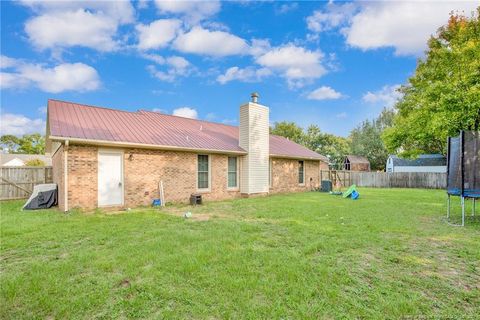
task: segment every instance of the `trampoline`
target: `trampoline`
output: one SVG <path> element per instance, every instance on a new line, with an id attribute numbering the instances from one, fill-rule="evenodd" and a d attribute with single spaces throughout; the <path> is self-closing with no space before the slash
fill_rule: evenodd
<path id="1" fill-rule="evenodd" d="M 448 137 L 447 162 L 447 193 L 448 197 L 447 214 L 447 220 L 450 220 L 450 196 L 457 196 L 461 197 L 462 217 L 461 227 L 465 225 L 465 200 L 470 198 L 473 202 L 472 211 L 472 217 L 475 213 L 476 199 L 480 198 L 480 132 L 476 131 L 461 131 L 459 137 Z"/>

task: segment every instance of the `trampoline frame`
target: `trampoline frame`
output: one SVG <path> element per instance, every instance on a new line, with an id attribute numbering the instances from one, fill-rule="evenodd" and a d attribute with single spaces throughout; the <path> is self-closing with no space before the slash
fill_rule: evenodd
<path id="1" fill-rule="evenodd" d="M 463 227 L 465 224 L 465 199 L 472 199 L 473 203 L 472 210 L 472 217 L 476 216 L 475 215 L 476 207 L 476 199 L 477 197 L 465 195 L 465 190 L 464 186 L 465 178 L 465 174 L 464 170 L 465 168 L 464 164 L 465 152 L 465 131 L 461 130 L 460 134 L 461 150 L 460 155 L 461 177 L 461 188 L 459 194 L 453 194 L 449 192 L 448 187 L 448 179 L 450 172 L 450 164 L 451 142 L 451 137 L 448 137 L 447 144 L 447 221 L 450 221 L 451 196 L 460 196 L 461 200 L 462 216 L 462 220 L 461 224 L 452 224 L 454 225 Z"/>

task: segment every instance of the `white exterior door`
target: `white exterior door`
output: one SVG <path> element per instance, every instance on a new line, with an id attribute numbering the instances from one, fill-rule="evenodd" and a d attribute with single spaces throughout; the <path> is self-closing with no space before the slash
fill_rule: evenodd
<path id="1" fill-rule="evenodd" d="M 102 152 L 100 151 L 98 155 L 98 206 L 110 206 L 123 205 L 123 154 L 116 152 Z"/>

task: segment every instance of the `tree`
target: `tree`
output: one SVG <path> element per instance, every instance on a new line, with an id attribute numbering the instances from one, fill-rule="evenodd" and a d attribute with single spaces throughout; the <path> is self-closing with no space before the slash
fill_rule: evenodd
<path id="1" fill-rule="evenodd" d="M 352 154 L 364 156 L 370 161 L 371 168 L 375 170 L 383 170 L 385 167 L 386 161 L 388 157 L 388 152 L 382 139 L 382 134 L 384 130 L 392 125 L 394 115 L 394 111 L 390 109 L 384 108 L 379 117 L 371 121 L 367 120 L 363 122 L 351 131 L 350 135 L 351 143 L 351 150 Z"/>
<path id="2" fill-rule="evenodd" d="M 20 142 L 20 138 L 17 137 L 13 135 L 4 135 L 0 137 L 0 141 L 2 146 L 2 150 L 6 151 L 9 153 L 16 153 L 14 152 L 18 149 Z"/>
<path id="3" fill-rule="evenodd" d="M 2 150 L 5 150 L 9 153 L 35 154 L 44 154 L 45 150 L 45 137 L 40 134 L 36 133 L 34 134 L 28 134 L 21 137 L 17 137 L 12 135 L 4 135 L 0 137 L 0 141 L 2 146 Z"/>
<path id="4" fill-rule="evenodd" d="M 304 136 L 304 145 L 308 148 L 312 150 L 329 158 L 330 162 L 335 168 L 339 168 L 339 167 L 343 162 L 344 157 L 350 152 L 350 144 L 348 139 L 330 134 L 326 133 L 322 133 L 319 127 L 315 125 L 310 125 L 307 130 Z"/>
<path id="5" fill-rule="evenodd" d="M 297 143 L 302 144 L 304 143 L 304 132 L 302 128 L 297 125 L 293 122 L 281 121 L 283 122 L 275 122 L 273 128 L 270 128 L 270 133 L 273 134 L 285 137 Z"/>
<path id="6" fill-rule="evenodd" d="M 30 160 L 29 160 L 25 162 L 25 166 L 45 166 L 45 162 L 40 159 L 32 159 Z"/>
<path id="7" fill-rule="evenodd" d="M 414 75 L 409 79 L 409 83 L 400 89 L 403 96 L 395 106 L 397 113 L 394 119 L 392 127 L 385 130 L 383 137 L 388 150 L 392 152 L 400 151 L 407 156 L 414 156 L 420 153 L 446 153 L 446 141 L 448 136 L 457 136 L 460 130 L 480 130 L 480 8 L 469 18 L 456 14 L 451 15 L 447 25 L 439 28 L 436 35 L 431 37 L 429 41 L 425 59 L 419 61 Z"/>
<path id="8" fill-rule="evenodd" d="M 317 125 L 310 125 L 305 132 L 305 130 L 293 122 L 276 122 L 273 128 L 270 128 L 270 133 L 282 136 L 287 138 L 329 158 L 331 164 L 335 167 L 339 167 L 345 156 L 349 153 L 350 147 L 349 139 L 333 135 L 334 134 L 323 133 Z"/>

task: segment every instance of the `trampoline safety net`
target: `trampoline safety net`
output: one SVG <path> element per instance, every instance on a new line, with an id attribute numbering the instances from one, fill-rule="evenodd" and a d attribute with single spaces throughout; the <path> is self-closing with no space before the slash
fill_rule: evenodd
<path id="1" fill-rule="evenodd" d="M 480 198 L 480 132 L 470 131 L 466 131 L 461 133 L 458 137 L 450 138 L 449 140 L 448 153 L 448 159 L 447 192 L 451 195 L 461 196 L 471 198 Z"/>

